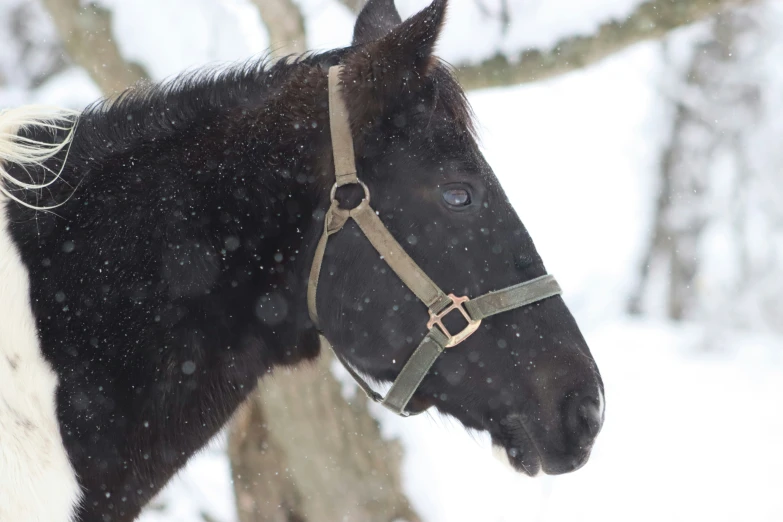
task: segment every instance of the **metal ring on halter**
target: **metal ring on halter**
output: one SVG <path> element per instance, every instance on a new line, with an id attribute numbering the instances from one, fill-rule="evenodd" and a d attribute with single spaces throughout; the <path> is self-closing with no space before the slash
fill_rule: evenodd
<path id="1" fill-rule="evenodd" d="M 364 191 L 364 200 L 368 205 L 370 201 L 370 194 L 369 189 L 365 183 L 361 181 L 357 181 L 358 184 L 361 185 Z M 335 197 L 337 188 L 348 185 L 347 184 L 339 185 L 335 183 L 332 188 L 330 194 L 330 200 L 335 202 Z"/>
<path id="2" fill-rule="evenodd" d="M 426 328 L 430 331 L 436 324 L 448 340 L 444 348 L 451 348 L 458 345 L 464 341 L 477 331 L 481 324 L 482 319 L 474 320 L 465 309 L 463 305 L 471 300 L 467 296 L 457 297 L 453 294 L 449 294 L 448 297 L 452 303 L 440 312 L 436 314 L 429 310 L 430 318 Z M 443 319 L 454 310 L 459 311 L 467 322 L 467 326 L 460 332 L 452 335 L 443 323 Z"/>

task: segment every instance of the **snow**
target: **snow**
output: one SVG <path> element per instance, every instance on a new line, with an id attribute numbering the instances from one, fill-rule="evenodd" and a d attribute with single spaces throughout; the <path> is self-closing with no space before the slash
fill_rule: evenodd
<path id="1" fill-rule="evenodd" d="M 658 44 L 641 44 L 588 69 L 542 83 L 470 93 L 481 126 L 484 150 L 552 273 L 556 275 L 594 353 L 606 385 L 606 424 L 586 467 L 567 476 L 528 478 L 515 473 L 492 453 L 486 436 L 467 433 L 454 421 L 433 414 L 401 420 L 377 408 L 385 435 L 400 437 L 405 445 L 404 487 L 425 522 L 584 521 L 783 521 L 783 448 L 783 338 L 756 330 L 718 329 L 708 324 L 674 324 L 645 317 L 632 319 L 623 314 L 627 297 L 635 282 L 656 195 L 654 172 L 672 119 L 664 99 L 674 88 L 664 73 Z M 114 31 L 123 54 L 145 66 L 157 80 L 207 62 L 241 60 L 265 50 L 268 40 L 252 0 L 99 0 L 114 9 Z M 476 2 L 454 1 L 439 50 L 454 63 L 486 57 L 501 49 L 548 48 L 565 36 L 590 33 L 599 23 L 627 16 L 640 0 L 599 0 L 578 3 L 567 0 L 510 0 L 516 22 L 504 36 L 499 25 L 483 19 Z M 192 460 L 142 516 L 142 522 L 204 522 L 203 514 L 218 522 L 236 521 L 224 439 L 219 440 Z M 13 85 L 0 88 L 0 106 L 37 102 L 82 107 L 99 95 L 86 73 L 72 67 L 32 92 Z M 337 0 L 298 0 L 308 18 L 309 48 L 322 49 L 349 44 L 353 17 Z M 766 118 L 749 146 L 760 171 L 770 164 L 781 165 L 780 118 Z M 780 108 L 780 51 L 765 54 L 770 115 Z M 682 59 L 690 51 L 688 29 L 669 40 L 669 53 Z M 768 206 L 783 201 L 779 179 L 769 178 Z M 425 0 L 397 0 L 404 16 L 426 5 Z M 783 20 L 781 4 L 770 4 L 769 25 Z M 710 249 L 718 254 L 727 247 L 719 230 Z M 495 13 L 500 0 L 482 0 Z M 0 12 L 11 3 L 2 0 Z M 7 60 L 0 45 L 0 61 Z"/>
<path id="2" fill-rule="evenodd" d="M 165 491 L 148 505 L 138 522 L 203 522 L 207 520 L 227 522 L 236 520 L 237 515 L 233 498 L 233 488 L 230 478 L 230 465 L 225 453 L 226 445 L 225 435 L 221 435 L 216 438 L 190 462 L 186 469 L 170 482 Z"/>
<path id="3" fill-rule="evenodd" d="M 616 312 L 625 302 L 609 302 L 614 296 L 623 299 L 636 275 L 640 252 L 649 229 L 654 198 L 650 196 L 654 170 L 664 134 L 660 131 L 666 114 L 657 112 L 659 99 L 654 82 L 660 68 L 656 48 L 652 44 L 637 47 L 612 58 L 586 72 L 577 72 L 558 79 L 526 86 L 471 93 L 471 100 L 483 130 L 482 141 L 487 158 L 501 181 L 506 192 L 532 236 L 550 272 L 554 273 L 565 287 L 572 305 L 590 300 L 590 314 L 611 307 Z"/>
<path id="4" fill-rule="evenodd" d="M 78 109 L 101 97 L 101 93 L 99 89 L 92 81 L 87 72 L 80 68 L 69 68 L 51 78 L 32 93 L 26 103 L 36 103 L 58 105 Z"/>
<path id="5" fill-rule="evenodd" d="M 153 79 L 163 79 L 194 67 L 212 63 L 241 60 L 257 54 L 265 54 L 268 46 L 268 38 L 261 21 L 258 11 L 249 0 L 137 0 L 130 2 L 126 0 L 100 0 L 101 4 L 113 10 L 112 29 L 121 53 L 126 59 L 141 64 Z M 173 31 L 177 37 L 171 37 Z"/>

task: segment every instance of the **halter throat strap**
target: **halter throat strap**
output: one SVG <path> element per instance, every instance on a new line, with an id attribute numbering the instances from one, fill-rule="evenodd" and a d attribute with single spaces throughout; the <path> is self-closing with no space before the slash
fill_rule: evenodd
<path id="1" fill-rule="evenodd" d="M 370 205 L 370 193 L 368 187 L 358 179 L 349 116 L 340 84 L 341 65 L 329 68 L 329 103 L 330 125 L 336 180 L 331 192 L 331 203 L 325 217 L 323 232 L 317 245 L 308 281 L 307 302 L 311 320 L 318 325 L 316 300 L 318 283 L 329 237 L 339 232 L 350 219 L 354 220 L 373 246 L 403 283 L 428 307 L 429 317 L 427 324 L 429 331 L 408 360 L 385 397 L 374 391 L 352 366 L 337 350 L 333 350 L 338 359 L 370 399 L 381 404 L 398 415 L 409 416 L 406 406 L 439 356 L 445 349 L 457 346 L 477 331 L 483 319 L 507 311 L 534 303 L 563 293 L 553 276 L 547 275 L 471 299 L 444 293 L 405 251 L 384 225 Z M 360 184 L 365 191 L 364 200 L 352 210 L 341 209 L 335 197 L 336 189 L 347 184 Z M 462 314 L 468 325 L 460 332 L 452 335 L 443 323 L 443 317 L 454 312 Z"/>

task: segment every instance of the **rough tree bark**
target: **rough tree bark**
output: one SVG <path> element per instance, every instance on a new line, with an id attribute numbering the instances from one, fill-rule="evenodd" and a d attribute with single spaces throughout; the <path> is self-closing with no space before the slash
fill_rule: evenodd
<path id="1" fill-rule="evenodd" d="M 302 510 L 302 494 L 291 471 L 286 452 L 276 441 L 270 430 L 270 419 L 266 416 L 258 394 L 254 394 L 240 409 L 235 416 L 230 429 L 229 457 L 231 461 L 234 489 L 240 521 L 257 520 L 268 522 L 301 522 L 305 520 Z"/>
<path id="2" fill-rule="evenodd" d="M 280 370 L 259 383 L 259 390 L 232 426 L 230 445 L 240 522 L 334 522 L 392 522 L 398 520 L 415 522 L 419 520 L 400 488 L 402 449 L 398 442 L 383 439 L 377 422 L 368 412 L 366 398 L 359 392 L 347 402 L 341 394 L 342 384 L 335 379 L 330 370 L 332 359 L 325 345 L 324 353 L 316 364 L 291 370 Z"/>

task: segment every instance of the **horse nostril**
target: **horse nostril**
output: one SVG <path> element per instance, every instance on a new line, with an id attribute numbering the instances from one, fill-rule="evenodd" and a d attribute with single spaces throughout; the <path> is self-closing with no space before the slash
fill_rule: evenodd
<path id="1" fill-rule="evenodd" d="M 591 396 L 587 396 L 577 395 L 571 399 L 566 411 L 566 416 L 565 423 L 573 442 L 580 446 L 590 444 L 600 431 L 603 421 L 599 401 Z"/>

